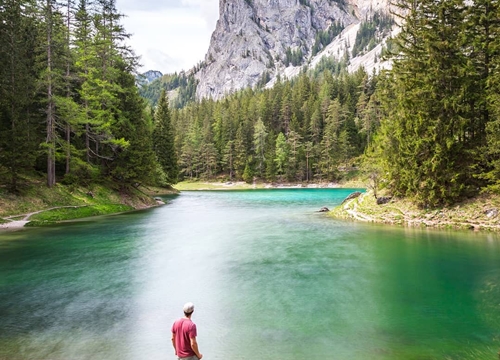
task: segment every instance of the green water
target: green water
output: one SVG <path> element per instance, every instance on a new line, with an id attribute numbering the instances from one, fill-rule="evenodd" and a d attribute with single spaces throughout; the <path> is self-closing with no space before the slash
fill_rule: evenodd
<path id="1" fill-rule="evenodd" d="M 197 306 L 193 318 L 198 326 L 198 342 L 205 359 L 301 359 L 497 359 L 500 346 L 500 241 L 497 235 L 482 233 L 425 231 L 338 221 L 316 212 L 323 206 L 333 207 L 352 191 L 335 189 L 294 189 L 223 192 L 186 192 L 168 199 L 168 204 L 160 208 L 55 227 L 0 234 L 0 360 L 49 359 L 174 359 L 170 338 L 170 325 L 179 316 L 184 302 L 191 301 Z"/>

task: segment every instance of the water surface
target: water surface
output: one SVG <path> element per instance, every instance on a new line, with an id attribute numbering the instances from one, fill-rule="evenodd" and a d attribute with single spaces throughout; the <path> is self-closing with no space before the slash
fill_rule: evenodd
<path id="1" fill-rule="evenodd" d="M 500 241 L 496 235 L 485 233 L 428 231 L 337 221 L 317 212 L 323 206 L 334 207 L 352 190 L 328 189 L 187 192 L 168 198 L 168 205 L 159 208 L 54 227 L 0 234 L 0 359 L 51 359 L 174 359 L 170 338 L 170 325 L 179 316 L 184 302 L 191 301 L 197 306 L 192 319 L 198 324 L 199 346 L 206 359 L 436 359 L 493 359 L 500 349 Z"/>

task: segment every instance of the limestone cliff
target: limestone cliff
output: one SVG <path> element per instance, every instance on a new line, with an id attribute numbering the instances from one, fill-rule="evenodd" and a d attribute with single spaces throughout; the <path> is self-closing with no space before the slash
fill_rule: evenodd
<path id="1" fill-rule="evenodd" d="M 197 91 L 197 98 L 210 97 L 218 99 L 227 94 L 242 88 L 251 87 L 262 81 L 272 83 L 278 74 L 289 77 L 294 76 L 303 65 L 312 66 L 323 56 L 327 55 L 340 57 L 352 51 L 359 26 L 377 11 L 388 13 L 388 0 L 220 0 L 219 9 L 219 19 L 212 35 L 211 42 L 203 64 L 194 76 L 199 80 Z M 370 49 L 371 55 L 363 52 L 364 60 L 351 59 L 351 69 L 366 63 L 374 67 L 374 54 L 380 51 L 382 45 L 378 44 L 378 48 Z"/>

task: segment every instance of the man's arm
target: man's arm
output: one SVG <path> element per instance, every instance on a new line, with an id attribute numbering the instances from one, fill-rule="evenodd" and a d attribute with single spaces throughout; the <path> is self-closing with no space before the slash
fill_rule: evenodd
<path id="1" fill-rule="evenodd" d="M 203 355 L 199 352 L 198 347 L 197 340 L 196 342 L 196 337 L 191 337 L 193 338 L 190 338 L 191 347 L 195 354 L 199 359 L 202 359 Z"/>
<path id="2" fill-rule="evenodd" d="M 172 333 L 172 337 L 171 341 L 172 339 L 172 344 L 174 348 L 175 352 L 175 355 L 177 355 L 177 353 L 175 341 L 175 335 L 176 334 Z"/>

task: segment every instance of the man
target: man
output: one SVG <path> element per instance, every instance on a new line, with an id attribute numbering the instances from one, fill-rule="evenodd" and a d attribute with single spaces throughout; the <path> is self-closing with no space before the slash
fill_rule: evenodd
<path id="1" fill-rule="evenodd" d="M 185 360 L 195 360 L 202 359 L 203 355 L 199 351 L 196 339 L 197 333 L 196 325 L 191 321 L 191 317 L 194 311 L 194 303 L 188 302 L 183 306 L 184 317 L 174 322 L 172 329 L 172 343 L 175 351 L 175 355 L 180 359 Z"/>

